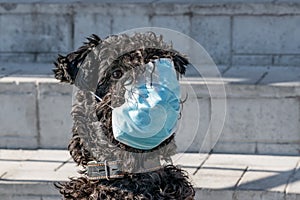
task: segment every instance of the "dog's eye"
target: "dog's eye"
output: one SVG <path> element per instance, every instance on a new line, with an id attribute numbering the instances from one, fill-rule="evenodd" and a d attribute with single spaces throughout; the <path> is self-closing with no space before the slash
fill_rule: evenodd
<path id="1" fill-rule="evenodd" d="M 112 72 L 112 78 L 116 79 L 120 79 L 123 75 L 123 73 L 121 69 L 119 69 Z"/>

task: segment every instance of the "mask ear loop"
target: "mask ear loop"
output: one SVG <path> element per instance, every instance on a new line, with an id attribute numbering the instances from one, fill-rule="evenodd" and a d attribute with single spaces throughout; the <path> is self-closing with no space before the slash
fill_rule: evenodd
<path id="1" fill-rule="evenodd" d="M 93 92 L 89 90 L 86 89 L 89 88 L 89 84 L 88 86 L 87 82 L 83 81 L 80 82 L 75 82 L 75 86 L 79 88 L 81 90 L 87 91 L 89 92 L 96 98 L 101 102 L 103 102 L 103 99 L 98 96 Z M 106 105 L 112 109 L 114 109 L 114 108 L 106 103 L 105 105 Z"/>
<path id="2" fill-rule="evenodd" d="M 180 105 L 180 110 L 179 115 L 177 119 L 178 120 L 180 120 L 182 117 L 182 112 L 184 104 L 187 100 L 188 98 L 188 94 L 186 91 L 185 98 L 184 99 L 180 99 L 180 103 L 179 101 Z M 174 133 L 176 133 L 179 128 L 178 126 L 178 122 L 177 125 L 175 127 L 172 131 Z M 173 162 L 171 159 L 171 163 L 173 163 Z"/>
<path id="3" fill-rule="evenodd" d="M 153 65 L 152 70 L 150 73 L 150 85 L 152 88 L 153 84 L 153 75 L 157 75 L 155 74 L 154 73 L 156 68 L 156 64 L 153 60 L 152 63 L 152 67 Z"/>
<path id="4" fill-rule="evenodd" d="M 182 112 L 184 104 L 187 100 L 188 98 L 188 94 L 186 91 L 185 98 L 183 99 L 184 100 L 180 99 L 180 110 L 178 120 L 180 120 L 182 116 Z"/>
<path id="5" fill-rule="evenodd" d="M 103 102 L 103 99 L 96 95 L 94 92 L 90 91 L 89 91 L 91 94 L 101 102 Z M 114 108 L 106 103 L 105 105 L 106 105 L 112 109 L 114 109 Z"/>

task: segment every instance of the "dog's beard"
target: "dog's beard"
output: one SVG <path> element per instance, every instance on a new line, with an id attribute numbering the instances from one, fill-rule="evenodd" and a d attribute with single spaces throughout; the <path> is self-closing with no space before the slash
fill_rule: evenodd
<path id="1" fill-rule="evenodd" d="M 132 148 L 121 143 L 115 140 L 113 136 L 111 122 L 112 109 L 109 105 L 111 96 L 110 93 L 103 97 L 101 102 L 97 102 L 96 98 L 89 92 L 78 90 L 76 92 L 76 101 L 74 102 L 72 116 L 73 114 L 74 124 L 77 128 L 77 132 L 84 142 L 84 145 L 91 154 L 94 160 L 101 161 L 110 160 L 108 161 L 119 160 L 123 160 L 123 168 L 125 172 L 133 173 L 138 172 L 147 160 L 154 160 L 157 164 L 166 163 L 171 163 L 170 157 L 176 153 L 176 145 L 173 137 L 169 138 L 166 143 L 151 151 L 145 151 Z"/>

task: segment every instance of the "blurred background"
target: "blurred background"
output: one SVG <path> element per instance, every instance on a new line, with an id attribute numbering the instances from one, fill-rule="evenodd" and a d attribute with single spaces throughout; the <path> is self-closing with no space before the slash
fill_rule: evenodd
<path id="1" fill-rule="evenodd" d="M 70 116 L 72 87 L 56 83 L 52 74 L 53 63 L 58 53 L 65 54 L 78 48 L 93 32 L 103 38 L 132 28 L 153 26 L 172 29 L 186 34 L 201 44 L 209 54 L 217 65 L 224 80 L 227 97 L 227 110 L 225 123 L 218 144 L 214 147 L 214 152 L 300 155 L 300 109 L 299 102 L 300 86 L 300 2 L 296 0 L 181 0 L 156 0 L 152 1 L 132 0 L 121 1 L 89 0 L 83 2 L 72 0 L 47 0 L 43 1 L 31 0 L 0 0 L 0 101 L 1 105 L 0 120 L 0 148 L 16 148 L 35 149 L 39 148 L 66 149 L 71 133 L 71 121 Z M 184 138 L 189 138 L 189 152 L 198 152 L 203 142 L 201 135 L 206 132 L 212 115 L 210 98 L 203 89 L 205 85 L 199 83 L 197 96 L 201 109 L 199 136 L 189 135 L 188 127 L 179 142 L 179 150 L 183 151 L 180 142 L 184 143 Z M 223 122 L 212 122 L 212 131 L 214 124 Z M 216 137 L 209 142 L 216 141 Z"/>

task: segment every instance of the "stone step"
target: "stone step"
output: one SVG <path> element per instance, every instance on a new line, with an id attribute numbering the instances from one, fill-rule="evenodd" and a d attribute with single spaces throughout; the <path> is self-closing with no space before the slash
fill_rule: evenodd
<path id="1" fill-rule="evenodd" d="M 174 156 L 173 161 L 187 171 L 196 191 L 196 200 L 204 199 L 215 200 L 221 199 L 226 200 L 294 200 L 300 199 L 300 160 L 299 156 L 286 156 L 223 154 L 191 154 L 185 153 Z M 80 169 L 72 162 L 67 151 L 59 150 L 2 150 L 0 152 L 0 192 L 1 200 L 49 200 L 60 199 L 58 191 L 54 188 L 53 183 L 59 181 L 66 181 L 70 177 L 75 177 L 79 174 L 75 171 Z"/>
<path id="2" fill-rule="evenodd" d="M 200 114 L 199 131 L 192 143 L 189 150 L 196 153 L 200 147 L 207 130 L 211 137 L 208 147 L 212 147 L 218 139 L 218 142 L 213 150 L 214 152 L 268 154 L 282 154 L 299 155 L 300 143 L 300 125 L 299 120 L 300 114 L 299 110 L 300 80 L 300 71 L 296 68 L 292 68 L 278 67 L 274 68 L 264 67 L 240 67 L 222 68 L 221 66 L 222 81 L 217 78 L 208 78 L 199 82 L 199 78 L 190 78 L 188 83 L 196 85 L 193 88 L 196 94 L 199 104 Z M 184 114 L 193 116 L 193 106 L 189 107 L 190 102 L 188 101 L 185 107 Z M 184 136 L 193 130 L 181 130 L 186 134 L 178 135 L 180 141 L 189 140 Z M 226 98 L 222 92 L 222 83 L 224 85 Z M 183 124 L 187 124 L 190 119 L 188 116 Z M 207 87 L 211 87 L 213 94 L 208 91 Z"/>
<path id="3" fill-rule="evenodd" d="M 300 104 L 299 100 L 300 94 L 300 69 L 291 67 L 278 67 L 274 68 L 264 67 L 230 67 L 220 66 L 219 70 L 222 78 L 206 76 L 207 77 L 189 77 L 182 80 L 183 92 L 188 92 L 188 98 L 183 110 L 177 137 L 178 148 L 179 152 L 210 152 L 213 148 L 213 152 L 298 155 L 300 154 Z M 52 77 L 51 64 L 33 64 L 28 66 L 13 64 L 3 64 L 0 74 L 0 101 L 2 108 L 0 115 L 0 148 L 17 148 L 34 149 L 38 148 L 65 149 L 71 136 L 72 121 L 70 115 L 72 100 L 72 87 L 64 84 L 60 84 Z M 193 73 L 188 71 L 189 76 Z"/>

